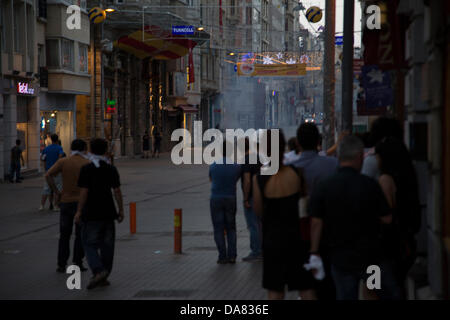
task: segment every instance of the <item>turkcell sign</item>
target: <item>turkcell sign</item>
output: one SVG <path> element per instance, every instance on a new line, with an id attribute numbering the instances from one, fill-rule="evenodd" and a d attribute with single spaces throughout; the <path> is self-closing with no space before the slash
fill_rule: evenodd
<path id="1" fill-rule="evenodd" d="M 172 26 L 172 34 L 175 35 L 193 35 L 194 33 L 194 27 L 192 26 Z"/>

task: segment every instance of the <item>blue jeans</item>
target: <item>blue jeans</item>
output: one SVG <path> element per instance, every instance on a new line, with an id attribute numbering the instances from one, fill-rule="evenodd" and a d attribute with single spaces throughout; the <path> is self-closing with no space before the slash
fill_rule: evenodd
<path id="1" fill-rule="evenodd" d="M 94 275 L 104 271 L 111 272 L 113 263 L 115 239 L 115 225 L 113 220 L 109 220 L 105 221 L 88 221 L 82 223 L 81 233 L 82 241 L 86 257 L 90 268 Z"/>
<path id="2" fill-rule="evenodd" d="M 16 179 L 16 181 L 20 180 L 20 175 L 21 169 L 20 160 L 19 162 L 13 163 L 11 163 L 10 174 L 10 180 L 11 182 L 14 181 L 14 175 Z"/>
<path id="3" fill-rule="evenodd" d="M 60 203 L 60 235 L 58 249 L 58 266 L 65 267 L 69 258 L 70 254 L 70 239 L 72 234 L 74 221 L 74 217 L 76 213 L 77 207 L 78 202 L 72 202 L 70 203 Z M 84 255 L 81 238 L 81 229 L 78 223 L 75 227 L 75 236 L 73 252 L 73 263 L 81 266 Z"/>
<path id="4" fill-rule="evenodd" d="M 250 247 L 251 251 L 250 256 L 261 256 L 261 233 L 260 220 L 255 213 L 253 209 L 253 200 L 250 200 L 251 207 L 249 208 L 244 207 L 244 212 L 248 230 L 250 234 Z"/>
<path id="5" fill-rule="evenodd" d="M 230 259 L 235 259 L 237 255 L 236 241 L 237 243 L 236 234 L 236 198 L 210 198 L 210 207 L 211 215 L 214 231 L 214 238 L 219 254 L 219 260 Z M 226 232 L 227 241 L 225 242 L 224 229 Z"/>
<path id="6" fill-rule="evenodd" d="M 359 296 L 359 290 L 360 280 L 363 280 L 363 285 L 366 285 L 367 278 L 371 275 L 366 273 L 366 270 L 359 271 L 350 271 L 341 269 L 332 264 L 331 267 L 331 273 L 336 286 L 336 300 L 358 300 Z M 374 289 L 378 297 L 383 300 L 402 300 L 403 296 L 402 289 L 398 284 L 393 271 L 392 264 L 387 261 L 378 264 L 381 272 L 381 280 L 380 278 L 381 289 Z"/>

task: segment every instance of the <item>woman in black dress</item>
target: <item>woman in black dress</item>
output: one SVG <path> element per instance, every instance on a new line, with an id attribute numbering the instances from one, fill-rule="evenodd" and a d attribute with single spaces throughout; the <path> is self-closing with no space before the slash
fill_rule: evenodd
<path id="1" fill-rule="evenodd" d="M 279 148 L 279 171 L 274 175 L 259 175 L 253 177 L 253 187 L 254 209 L 257 214 L 262 216 L 263 260 L 263 287 L 268 290 L 268 299 L 284 299 L 286 285 L 289 291 L 298 290 L 301 299 L 315 299 L 315 294 L 313 288 L 314 280 L 312 274 L 303 267 L 308 258 L 308 247 L 302 240 L 300 230 L 299 201 L 306 191 L 302 171 L 291 166 L 284 166 L 282 161 L 286 143 L 283 135 L 280 129 L 278 146 L 272 146 Z M 270 145 L 271 139 L 268 139 L 268 150 L 272 149 Z M 269 129 L 268 134 L 274 133 Z"/>

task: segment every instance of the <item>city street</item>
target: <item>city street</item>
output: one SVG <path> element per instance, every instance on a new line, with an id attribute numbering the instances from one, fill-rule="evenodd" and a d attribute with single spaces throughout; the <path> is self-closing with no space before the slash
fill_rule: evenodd
<path id="1" fill-rule="evenodd" d="M 169 154 L 163 154 L 160 159 L 146 159 L 118 160 L 116 164 L 120 173 L 126 210 L 125 219 L 117 228 L 114 270 L 110 278 L 111 286 L 89 291 L 85 289 L 91 274 L 87 270 L 82 277 L 82 290 L 67 290 L 66 280 L 69 275 L 56 273 L 56 261 L 59 213 L 51 211 L 38 212 L 43 177 L 26 179 L 22 184 L 0 184 L 0 202 L 2 206 L 0 221 L 0 272 L 1 276 L 0 299 L 266 299 L 266 292 L 261 288 L 262 262 L 244 263 L 241 258 L 248 254 L 248 236 L 241 204 L 242 195 L 238 184 L 238 207 L 237 218 L 238 240 L 238 259 L 235 265 L 216 265 L 217 255 L 213 238 L 209 209 L 209 190 L 208 169 L 206 165 L 176 166 L 171 163 Z M 183 208 L 183 255 L 173 254 L 173 234 L 174 208 Z M 128 202 L 137 202 L 137 233 L 130 236 Z M 288 297 L 296 299 L 295 292 Z"/>

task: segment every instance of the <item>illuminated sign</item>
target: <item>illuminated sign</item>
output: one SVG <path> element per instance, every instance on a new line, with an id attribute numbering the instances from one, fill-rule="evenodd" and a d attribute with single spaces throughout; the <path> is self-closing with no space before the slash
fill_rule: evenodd
<path id="1" fill-rule="evenodd" d="M 106 111 L 107 114 L 112 114 L 116 112 L 116 108 L 115 107 L 107 106 Z"/>
<path id="2" fill-rule="evenodd" d="M 194 33 L 194 27 L 192 26 L 172 26 L 172 34 L 175 35 L 193 35 Z"/>
<path id="3" fill-rule="evenodd" d="M 306 74 L 306 64 L 275 64 L 265 65 L 242 63 L 238 63 L 238 75 L 241 76 L 298 76 L 302 76 Z"/>
<path id="4" fill-rule="evenodd" d="M 24 94 L 33 95 L 35 90 L 33 90 L 35 89 L 28 84 L 29 83 L 23 82 L 18 82 L 17 85 L 17 93 L 22 94 Z"/>

